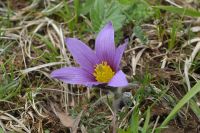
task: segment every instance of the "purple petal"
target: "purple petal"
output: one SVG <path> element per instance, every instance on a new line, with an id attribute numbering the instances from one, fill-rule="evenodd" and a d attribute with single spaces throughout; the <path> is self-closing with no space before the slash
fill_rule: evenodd
<path id="1" fill-rule="evenodd" d="M 51 77 L 58 79 L 66 83 L 75 84 L 80 84 L 88 86 L 89 85 L 94 85 L 92 84 L 96 85 L 98 84 L 95 80 L 93 76 L 81 68 L 71 67 L 68 67 L 64 68 L 58 69 L 54 71 L 51 73 Z"/>
<path id="2" fill-rule="evenodd" d="M 124 44 L 119 46 L 116 50 L 114 61 L 114 70 L 117 71 L 119 70 L 119 67 L 120 63 L 123 53 L 126 48 L 128 43 L 128 39 L 126 39 Z"/>
<path id="3" fill-rule="evenodd" d="M 117 72 L 108 84 L 108 86 L 117 87 L 123 87 L 128 85 L 128 82 L 126 78 L 126 76 L 121 70 Z"/>
<path id="4" fill-rule="evenodd" d="M 114 29 L 111 22 L 109 22 L 100 32 L 97 36 L 95 43 L 95 48 L 98 59 L 99 57 L 101 61 L 107 61 L 112 67 L 114 63 L 114 59 L 115 51 L 114 34 Z"/>
<path id="5" fill-rule="evenodd" d="M 94 51 L 91 49 L 85 44 L 79 40 L 75 38 L 68 38 L 66 39 L 67 47 L 78 64 L 84 69 L 91 73 L 93 72 L 94 68 L 95 65 L 99 63 L 98 59 Z"/>

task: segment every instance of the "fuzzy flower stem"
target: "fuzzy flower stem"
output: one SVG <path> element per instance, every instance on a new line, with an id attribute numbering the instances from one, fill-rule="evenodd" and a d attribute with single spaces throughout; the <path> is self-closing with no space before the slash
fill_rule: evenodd
<path id="1" fill-rule="evenodd" d="M 108 90 L 114 94 L 113 108 L 115 112 L 116 111 L 119 109 L 119 105 L 122 100 L 123 100 L 122 97 L 123 92 L 124 92 L 128 90 L 140 88 L 138 87 L 140 86 L 139 83 L 136 83 L 132 84 L 134 83 L 129 83 L 127 86 L 123 87 L 114 87 L 108 86 L 104 84 L 102 84 L 94 86 L 93 87 L 102 89 L 107 90 Z"/>

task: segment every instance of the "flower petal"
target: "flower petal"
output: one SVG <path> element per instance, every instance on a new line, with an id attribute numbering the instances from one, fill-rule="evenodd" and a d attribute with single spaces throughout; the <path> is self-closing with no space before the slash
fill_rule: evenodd
<path id="1" fill-rule="evenodd" d="M 66 67 L 64 68 L 58 69 L 54 71 L 51 73 L 51 77 L 58 79 L 66 83 L 75 84 L 80 84 L 88 86 L 91 85 L 96 85 L 98 84 L 95 80 L 93 76 L 81 68 L 71 67 Z"/>
<path id="2" fill-rule="evenodd" d="M 112 67 L 114 62 L 113 58 L 114 60 L 115 51 L 114 34 L 114 29 L 111 22 L 109 22 L 100 32 L 97 36 L 95 43 L 95 48 L 98 59 L 99 57 L 101 61 L 107 61 Z"/>
<path id="3" fill-rule="evenodd" d="M 99 62 L 97 57 L 94 51 L 91 49 L 85 44 L 79 40 L 75 38 L 67 38 L 66 41 L 67 47 L 78 64 L 84 69 L 91 73 L 93 72 L 94 68 L 95 65 Z"/>
<path id="4" fill-rule="evenodd" d="M 126 76 L 121 70 L 117 72 L 108 84 L 108 86 L 117 87 L 123 87 L 128 85 L 128 82 L 126 78 Z"/>
<path id="5" fill-rule="evenodd" d="M 126 48 L 128 43 L 128 39 L 126 39 L 124 44 L 119 46 L 116 50 L 115 56 L 114 59 L 114 70 L 117 71 L 119 70 L 119 67 L 120 63 L 123 53 Z"/>

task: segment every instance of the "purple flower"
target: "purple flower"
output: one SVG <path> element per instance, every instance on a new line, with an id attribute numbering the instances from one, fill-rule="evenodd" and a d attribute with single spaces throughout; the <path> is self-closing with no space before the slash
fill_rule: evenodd
<path id="1" fill-rule="evenodd" d="M 88 86 L 103 84 L 107 84 L 109 86 L 116 87 L 120 87 L 127 86 L 128 84 L 126 77 L 126 75 L 119 69 L 120 61 L 122 57 L 124 51 L 129 41 L 125 41 L 125 43 L 117 48 L 115 47 L 114 38 L 114 30 L 111 22 L 109 22 L 100 32 L 97 37 L 95 43 L 95 52 L 91 49 L 85 44 L 79 40 L 75 38 L 67 38 L 66 41 L 67 47 L 76 61 L 80 66 L 81 67 L 67 67 L 56 70 L 51 73 L 51 77 L 56 78 L 66 83 L 75 84 L 80 84 Z"/>

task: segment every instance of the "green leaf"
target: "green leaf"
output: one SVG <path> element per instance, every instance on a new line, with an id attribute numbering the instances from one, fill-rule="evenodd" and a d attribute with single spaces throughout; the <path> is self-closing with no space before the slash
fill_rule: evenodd
<path id="1" fill-rule="evenodd" d="M 171 6 L 154 6 L 153 8 L 161 9 L 164 10 L 168 11 L 172 13 L 176 13 L 176 14 L 188 16 L 195 17 L 200 17 L 200 12 L 193 9 L 184 8 L 180 8 Z"/>
<path id="2" fill-rule="evenodd" d="M 90 12 L 90 18 L 92 22 L 93 30 L 96 32 L 100 31 L 101 28 L 110 21 L 112 21 L 115 31 L 119 30 L 122 26 L 125 19 L 125 17 L 120 9 L 120 5 L 115 2 L 110 2 L 103 0 L 96 0 L 93 7 Z"/>
<path id="3" fill-rule="evenodd" d="M 134 0 L 118 0 L 119 3 L 124 5 L 128 5 L 133 4 Z"/>
<path id="4" fill-rule="evenodd" d="M 148 39 L 144 33 L 141 27 L 139 26 L 135 26 L 133 30 L 133 32 L 137 38 L 139 38 L 142 43 L 145 44 L 147 43 Z"/>
<path id="5" fill-rule="evenodd" d="M 84 15 L 85 15 L 90 12 L 90 11 L 94 4 L 95 0 L 86 0 L 85 2 L 81 4 L 81 6 L 80 13 Z"/>
<path id="6" fill-rule="evenodd" d="M 153 13 L 154 13 L 150 5 L 143 0 L 134 0 L 132 4 L 130 4 L 129 8 L 124 11 L 124 12 L 128 18 L 130 22 L 131 21 L 134 20 L 137 25 L 138 25 L 142 22 L 146 20 L 151 17 Z"/>
<path id="7" fill-rule="evenodd" d="M 174 117 L 178 112 L 186 103 L 190 101 L 190 99 L 194 96 L 199 92 L 200 92 L 200 81 L 198 81 L 195 86 L 192 86 L 194 87 L 190 89 L 187 93 L 178 103 L 173 109 L 167 117 L 163 122 L 160 127 L 162 128 L 166 126 L 169 122 L 170 120 L 174 118 Z M 159 129 L 158 131 L 159 133 L 161 129 Z"/>
<path id="8" fill-rule="evenodd" d="M 117 132 L 118 133 L 128 133 L 126 131 L 122 129 L 118 129 Z"/>

